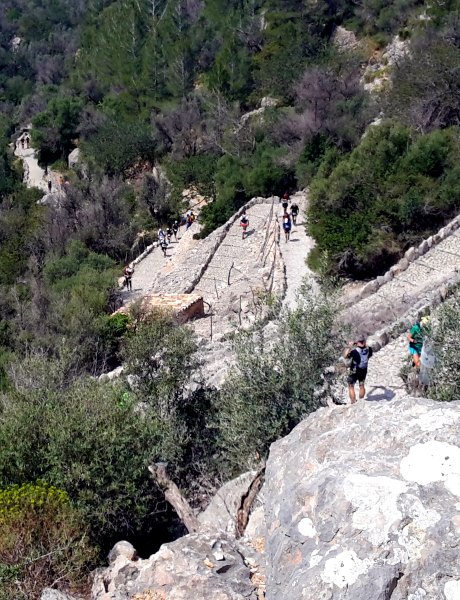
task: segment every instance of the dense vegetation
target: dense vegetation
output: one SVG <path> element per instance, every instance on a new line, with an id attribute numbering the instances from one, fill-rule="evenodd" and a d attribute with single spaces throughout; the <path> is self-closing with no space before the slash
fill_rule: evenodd
<path id="1" fill-rule="evenodd" d="M 0 526 L 9 534 L 0 541 L 0 598 L 36 597 L 42 584 L 54 582 L 64 565 L 73 565 L 61 583 L 77 586 L 114 541 L 126 536 L 148 551 L 178 526 L 146 469 L 152 461 L 167 460 L 170 473 L 196 504 L 220 479 L 232 476 L 264 456 L 270 443 L 317 406 L 321 375 L 341 341 L 331 333 L 335 312 L 330 300 L 312 300 L 308 293 L 297 309 L 282 319 L 275 346 L 258 331 L 238 341 L 239 362 L 221 394 L 201 388 L 196 339 L 161 316 L 149 321 L 111 315 L 120 303 L 115 280 L 122 263 L 135 256 L 157 228 L 182 212 L 182 189 L 193 185 L 211 201 L 202 212 L 203 236 L 219 226 L 251 196 L 276 194 L 310 185 L 309 230 L 318 243 L 310 262 L 347 277 L 366 278 L 383 272 L 408 246 L 435 230 L 459 210 L 460 28 L 457 0 L 442 2 L 367 0 L 361 2 L 284 0 L 2 0 L 0 26 Z M 30 122 L 32 142 L 42 166 L 63 172 L 67 179 L 65 196 L 57 204 L 39 205 L 40 191 L 23 187 L 21 166 L 8 146 Z M 380 71 L 390 72 L 381 53 L 395 35 L 411 45 L 392 67 L 391 80 L 377 95 L 364 90 L 364 65 L 377 63 Z M 62 553 L 41 564 L 63 521 L 64 551 L 77 540 L 81 555 Z M 343 51 L 332 42 L 338 24 L 356 33 L 359 43 Z M 130 377 L 115 384 L 98 381 L 97 376 L 123 362 Z M 68 154 L 78 146 L 82 159 L 76 170 L 67 168 Z M 451 398 L 456 386 L 436 387 L 438 396 Z M 33 543 L 27 537 L 23 523 L 35 531 Z M 43 511 L 37 516 L 35 498 L 43 499 Z M 15 547 L 22 548 L 22 562 L 16 561 Z M 452 313 L 446 312 L 442 323 L 452 323 Z M 379 115 L 383 117 L 379 125 L 368 126 Z"/>

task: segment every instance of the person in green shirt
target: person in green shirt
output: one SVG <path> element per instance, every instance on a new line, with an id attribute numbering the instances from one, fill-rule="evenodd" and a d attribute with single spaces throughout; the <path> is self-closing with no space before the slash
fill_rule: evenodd
<path id="1" fill-rule="evenodd" d="M 409 353 L 411 356 L 413 365 L 416 369 L 420 369 L 420 359 L 423 345 L 424 335 L 425 335 L 424 328 L 428 325 L 429 321 L 429 316 L 423 317 L 412 326 L 409 333 L 407 337 L 409 342 Z"/>

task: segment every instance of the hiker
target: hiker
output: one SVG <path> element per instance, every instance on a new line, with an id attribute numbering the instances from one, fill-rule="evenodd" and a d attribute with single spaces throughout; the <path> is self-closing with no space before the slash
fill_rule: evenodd
<path id="1" fill-rule="evenodd" d="M 412 326 L 408 335 L 407 338 L 409 342 L 409 353 L 412 360 L 412 365 L 416 370 L 420 370 L 422 348 L 423 348 L 424 335 L 426 334 L 426 328 L 430 321 L 430 316 L 424 316 Z"/>
<path id="2" fill-rule="evenodd" d="M 21 148 L 24 149 L 24 147 L 25 141 L 23 137 L 22 137 L 20 141 L 21 145 Z"/>
<path id="3" fill-rule="evenodd" d="M 294 226 L 296 224 L 297 217 L 299 213 L 299 208 L 297 204 L 296 203 L 292 203 L 294 204 L 291 204 L 291 213 Z"/>
<path id="4" fill-rule="evenodd" d="M 194 221 L 194 216 L 193 212 L 190 211 L 186 216 L 186 230 L 188 230 L 193 223 Z"/>
<path id="5" fill-rule="evenodd" d="M 288 242 L 290 237 L 291 228 L 292 228 L 291 220 L 290 216 L 288 212 L 283 213 L 283 228 L 285 235 L 285 241 Z"/>
<path id="6" fill-rule="evenodd" d="M 349 373 L 347 380 L 349 396 L 351 404 L 356 403 L 355 384 L 359 382 L 359 398 L 364 399 L 366 391 L 364 385 L 367 373 L 368 365 L 368 361 L 372 356 L 373 353 L 372 348 L 366 345 L 366 339 L 364 335 L 362 335 L 354 342 L 349 342 L 349 346 L 345 351 L 343 356 L 351 361 Z"/>
<path id="7" fill-rule="evenodd" d="M 177 220 L 175 220 L 172 226 L 172 231 L 175 238 L 175 241 L 177 241 L 177 236 L 179 229 L 179 224 Z"/>
<path id="8" fill-rule="evenodd" d="M 164 236 L 160 242 L 160 245 L 161 249 L 163 252 L 164 257 L 166 257 L 166 252 L 168 248 L 168 243 L 165 237 Z"/>
<path id="9" fill-rule="evenodd" d="M 30 148 L 30 137 L 28 136 L 26 136 L 25 141 L 27 150 L 28 149 Z"/>
<path id="10" fill-rule="evenodd" d="M 128 291 L 132 291 L 132 277 L 134 272 L 134 268 L 128 264 L 129 265 L 126 265 L 123 271 L 123 272 L 125 279 L 124 283 Z"/>
<path id="11" fill-rule="evenodd" d="M 289 201 L 289 193 L 287 192 L 285 192 L 282 197 L 282 207 L 284 212 L 287 212 Z"/>
<path id="12" fill-rule="evenodd" d="M 249 224 L 249 220 L 246 214 L 246 212 L 243 212 L 243 213 L 240 220 L 240 227 L 242 227 L 242 239 L 245 239 L 245 237 Z"/>
<path id="13" fill-rule="evenodd" d="M 166 235 L 164 230 L 161 227 L 158 231 L 158 239 L 160 246 L 162 242 L 164 240 Z"/>
<path id="14" fill-rule="evenodd" d="M 52 187 L 52 181 L 50 180 L 48 180 L 48 189 L 49 193 L 51 193 Z"/>
<path id="15" fill-rule="evenodd" d="M 168 244 L 169 245 L 171 241 L 172 234 L 172 230 L 169 226 L 166 230 L 166 237 Z"/>

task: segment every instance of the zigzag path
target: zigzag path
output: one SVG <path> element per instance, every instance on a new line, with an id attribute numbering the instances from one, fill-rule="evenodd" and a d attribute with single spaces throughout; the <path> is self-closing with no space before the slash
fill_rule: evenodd
<path id="1" fill-rule="evenodd" d="M 390 281 L 381 286 L 377 291 L 368 297 L 360 300 L 347 309 L 344 320 L 352 325 L 354 329 L 370 334 L 395 321 L 406 313 L 415 305 L 420 303 L 429 298 L 430 294 L 454 278 L 460 268 L 460 233 L 454 231 L 445 239 L 411 263 L 407 269 L 398 274 Z"/>
<path id="2" fill-rule="evenodd" d="M 353 333 L 362 332 L 370 335 L 402 319 L 407 320 L 408 328 L 410 323 L 409 316 L 414 308 L 433 304 L 433 297 L 439 290 L 457 279 L 460 268 L 460 233 L 454 229 L 447 237 L 410 263 L 407 269 L 397 274 L 389 281 L 385 283 L 375 292 L 369 296 L 356 302 L 345 311 L 344 321 L 352 327 Z M 390 400 L 404 394 L 404 383 L 400 376 L 401 369 L 408 360 L 408 352 L 407 331 L 378 351 L 370 361 L 366 387 L 368 400 Z M 343 390 L 343 400 L 347 400 L 347 392 Z"/>

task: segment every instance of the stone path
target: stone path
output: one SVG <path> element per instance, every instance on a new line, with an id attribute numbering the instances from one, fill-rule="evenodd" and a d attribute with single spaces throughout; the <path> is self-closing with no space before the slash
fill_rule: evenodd
<path id="1" fill-rule="evenodd" d="M 53 171 L 49 171 L 47 178 L 44 171 L 39 165 L 33 148 L 22 148 L 19 142 L 15 147 L 14 154 L 23 161 L 24 169 L 24 182 L 27 187 L 34 187 L 39 189 L 45 193 L 48 193 L 48 181 L 52 180 L 52 191 L 56 191 L 60 185 L 60 173 Z"/>
<path id="2" fill-rule="evenodd" d="M 409 265 L 408 269 L 395 276 L 392 280 L 382 286 L 373 294 L 366 298 L 361 300 L 345 311 L 344 320 L 352 325 L 352 329 L 370 334 L 383 327 L 390 324 L 408 312 L 415 304 L 420 302 L 433 291 L 438 289 L 455 276 L 460 269 L 460 232 L 455 232 Z"/>
<path id="3" fill-rule="evenodd" d="M 253 323 L 256 319 L 257 307 L 259 300 L 259 295 L 271 290 L 271 278 L 273 274 L 273 263 L 279 255 L 279 249 L 273 234 L 276 228 L 276 204 L 269 199 L 267 202 L 256 204 L 247 210 L 249 221 L 249 228 L 243 241 L 239 218 L 233 223 L 195 288 L 194 292 L 202 294 L 206 302 L 212 306 L 214 335 L 218 337 L 235 330 L 239 326 Z M 194 324 L 195 331 L 205 337 L 210 336 L 210 325 L 206 319 Z"/>
<path id="4" fill-rule="evenodd" d="M 193 234 L 199 230 L 199 225 L 195 222 L 187 231 L 184 226 L 180 228 L 177 242 L 173 237 L 171 243 L 168 248 L 165 257 L 160 247 L 155 248 L 142 260 L 136 265 L 132 281 L 132 292 L 128 292 L 125 288 L 122 292 L 123 303 L 126 304 L 136 300 L 149 293 L 157 292 L 156 285 L 157 281 L 160 277 L 164 276 L 174 268 L 176 255 L 186 254 L 188 250 L 197 245 L 197 241 L 193 240 Z M 171 293 L 182 293 L 181 289 L 174 290 L 158 290 Z"/>
<path id="5" fill-rule="evenodd" d="M 298 205 L 300 210 L 297 220 L 297 225 L 293 227 L 289 242 L 285 243 L 283 233 L 281 233 L 280 246 L 281 254 L 285 264 L 286 272 L 286 292 L 283 303 L 285 307 L 292 309 L 295 305 L 298 291 L 305 277 L 310 274 L 313 282 L 313 274 L 306 264 L 306 260 L 310 251 L 314 246 L 314 240 L 307 235 L 305 227 L 305 213 L 307 205 L 307 196 L 305 192 L 298 192 L 291 197 L 291 202 L 295 201 Z M 277 212 L 280 214 L 279 207 Z"/>
<path id="6" fill-rule="evenodd" d="M 407 395 L 403 381 L 400 376 L 400 372 L 407 360 L 408 356 L 408 344 L 406 334 L 403 334 L 376 353 L 373 356 L 369 361 L 368 374 L 366 381 L 366 401 L 379 402 L 386 402 Z M 343 380 L 342 402 L 348 402 L 348 393 L 345 378 Z M 359 387 L 356 384 L 356 393 Z"/>

